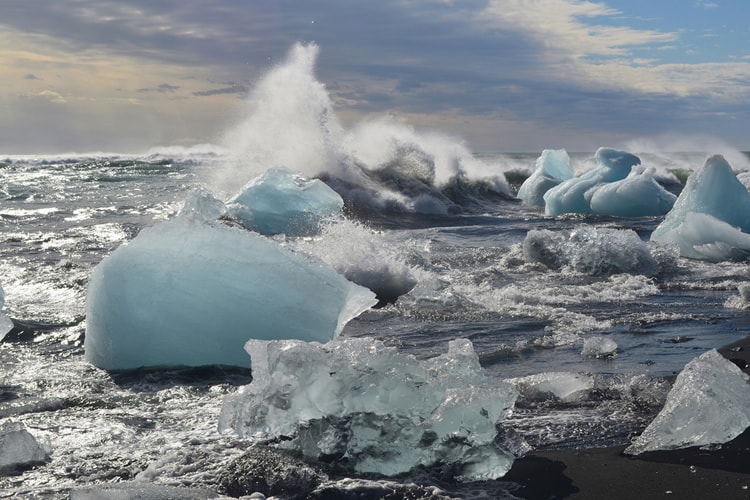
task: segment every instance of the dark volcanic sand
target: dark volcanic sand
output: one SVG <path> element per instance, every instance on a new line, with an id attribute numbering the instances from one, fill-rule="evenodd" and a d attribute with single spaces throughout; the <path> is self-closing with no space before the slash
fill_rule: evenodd
<path id="1" fill-rule="evenodd" d="M 565 498 L 610 500 L 625 499 L 750 499 L 750 430 L 746 430 L 742 435 L 718 449 L 709 451 L 696 448 L 645 453 L 635 457 L 623 454 L 624 446 L 594 449 L 538 451 L 517 460 L 503 480 L 515 482 L 521 486 L 513 495 L 528 499 L 552 499 Z M 742 368 L 745 373 L 750 373 L 750 337 L 717 350 Z"/>

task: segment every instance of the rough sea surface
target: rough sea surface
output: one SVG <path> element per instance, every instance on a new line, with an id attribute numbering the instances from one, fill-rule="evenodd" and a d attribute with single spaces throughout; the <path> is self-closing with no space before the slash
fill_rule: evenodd
<path id="1" fill-rule="evenodd" d="M 394 277 L 394 300 L 349 322 L 341 335 L 375 337 L 421 359 L 444 353 L 450 339 L 469 338 L 490 376 L 515 383 L 521 392 L 512 416 L 503 423 L 537 449 L 587 447 L 629 443 L 659 411 L 673 377 L 695 356 L 746 336 L 749 318 L 739 291 L 750 279 L 746 262 L 709 263 L 679 258 L 673 250 L 647 242 L 662 217 L 622 218 L 570 215 L 550 217 L 513 199 L 512 195 L 531 170 L 538 154 L 474 156 L 509 182 L 508 196 L 493 196 L 473 185 L 442 188 L 450 203 L 447 210 L 413 210 L 352 205 L 351 184 L 331 174 L 325 180 L 350 197 L 349 222 L 332 225 L 318 237 L 284 242 L 337 263 L 349 258 L 350 269 L 363 273 L 373 266 Z M 205 184 L 229 161 L 220 150 L 170 150 L 143 156 L 106 155 L 10 156 L 0 159 L 0 283 L 5 293 L 4 312 L 16 326 L 0 343 L 0 423 L 19 422 L 50 455 L 42 464 L 0 475 L 0 498 L 68 498 L 72 490 L 82 498 L 97 485 L 121 483 L 158 487 L 151 492 L 166 499 L 178 487 L 219 491 L 228 466 L 247 449 L 250 440 L 217 431 L 223 397 L 252 380 L 249 371 L 217 367 L 108 373 L 83 361 L 86 286 L 94 266 L 121 244 L 133 239 L 142 228 L 177 214 L 190 190 Z M 663 184 L 678 194 L 680 174 L 700 166 L 705 154 L 642 158 L 659 164 Z M 378 171 L 377 186 L 397 186 L 405 193 L 405 179 L 423 179 L 413 153 L 400 156 L 391 169 Z M 441 484 L 453 496 L 481 495 L 489 486 Z M 579 171 L 590 165 L 591 154 L 572 155 Z M 526 238 L 544 251 L 536 254 L 523 251 Z M 630 258 L 646 251 L 646 260 Z"/>

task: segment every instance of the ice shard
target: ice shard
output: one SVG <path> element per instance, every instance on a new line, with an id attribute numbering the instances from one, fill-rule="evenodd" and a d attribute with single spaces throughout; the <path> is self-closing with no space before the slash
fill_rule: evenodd
<path id="1" fill-rule="evenodd" d="M 638 454 L 649 451 L 666 450 L 726 443 L 739 435 L 750 426 L 750 378 L 733 363 L 722 356 L 715 350 L 710 350 L 687 364 L 678 376 L 668 395 L 663 408 L 641 435 L 637 437 L 625 451 L 630 454 Z"/>
<path id="2" fill-rule="evenodd" d="M 8 332 L 12 329 L 14 325 L 11 319 L 2 312 L 4 305 L 4 292 L 2 287 L 0 284 L 0 340 L 2 340 Z"/>

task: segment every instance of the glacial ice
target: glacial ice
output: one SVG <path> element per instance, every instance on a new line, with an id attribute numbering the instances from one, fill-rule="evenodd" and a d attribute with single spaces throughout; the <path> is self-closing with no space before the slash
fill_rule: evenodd
<path id="1" fill-rule="evenodd" d="M 87 297 L 87 329 L 85 339 L 85 357 L 94 365 L 107 369 L 128 369 L 146 366 L 196 366 L 213 364 L 248 366 L 250 361 L 242 348 L 247 339 L 299 339 L 324 342 L 336 337 L 348 321 L 376 303 L 374 293 L 350 282 L 319 260 L 289 251 L 269 239 L 241 229 L 203 221 L 199 217 L 181 216 L 145 229 L 132 241 L 122 245 L 95 267 L 89 285 Z"/>
<path id="2" fill-rule="evenodd" d="M 14 325 L 11 319 L 2 312 L 3 310 L 5 298 L 3 289 L 0 284 L 0 340 L 2 340 L 8 332 L 12 329 Z"/>
<path id="3" fill-rule="evenodd" d="M 11 472 L 19 468 L 31 466 L 45 462 L 49 457 L 49 453 L 37 441 L 31 433 L 19 422 L 6 421 L 0 428 L 0 474 Z"/>
<path id="4" fill-rule="evenodd" d="M 616 355 L 618 347 L 617 343 L 611 338 L 603 336 L 592 336 L 584 339 L 583 348 L 581 353 L 583 357 L 596 358 L 610 358 Z"/>
<path id="5" fill-rule="evenodd" d="M 227 204 L 227 214 L 248 229 L 267 235 L 282 234 L 289 236 L 307 236 L 317 233 L 321 220 L 341 213 L 344 203 L 342 197 L 319 179 L 310 179 L 283 167 L 273 167 L 260 176 L 252 180 L 234 197 Z"/>
<path id="6" fill-rule="evenodd" d="M 715 155 L 708 158 L 702 167 L 689 176 L 685 186 L 671 211 L 667 215 L 664 220 L 652 233 L 650 240 L 678 247 L 681 256 L 691 258 L 716 262 L 726 260 L 735 260 L 744 259 L 750 256 L 750 195 L 745 187 L 736 177 L 727 161 L 720 155 Z"/>
<path id="7" fill-rule="evenodd" d="M 654 178 L 654 169 L 637 167 L 641 162 L 638 157 L 630 153 L 609 148 L 599 148 L 594 156 L 598 166 L 578 177 L 569 179 L 550 189 L 543 195 L 546 215 L 559 215 L 567 213 L 593 214 L 628 217 L 634 217 L 667 214 L 677 198 L 657 183 Z"/>
<path id="8" fill-rule="evenodd" d="M 735 438 L 750 426 L 750 377 L 742 372 L 736 365 L 719 354 L 716 350 L 710 350 L 688 363 L 677 377 L 673 387 L 668 394 L 663 408 L 641 435 L 636 438 L 624 452 L 634 455 L 650 451 L 675 449 L 696 446 L 702 446 L 725 443 Z"/>
<path id="9" fill-rule="evenodd" d="M 569 179 L 573 178 L 574 173 L 570 165 L 570 159 L 565 149 L 555 150 L 545 149 L 536 160 L 535 165 L 535 171 L 523 183 L 520 187 L 517 194 L 517 198 L 521 199 L 526 205 L 545 207 L 544 195 L 548 190 Z"/>
<path id="10" fill-rule="evenodd" d="M 502 477 L 515 460 L 513 454 L 503 447 L 495 425 L 511 413 L 517 394 L 514 387 L 485 375 L 470 341 L 463 339 L 451 341 L 447 354 L 421 361 L 371 338 L 345 338 L 324 344 L 295 341 L 248 341 L 246 348 L 252 359 L 254 382 L 225 398 L 219 425 L 221 431 L 232 430 L 240 435 L 261 439 L 274 439 L 278 446 L 299 451 L 305 456 L 318 459 L 341 459 L 358 472 L 391 475 L 406 472 L 417 466 L 452 466 L 458 480 L 481 480 Z"/>
<path id="11" fill-rule="evenodd" d="M 627 273 L 653 276 L 660 272 L 660 263 L 647 244 L 633 230 L 602 228 L 586 225 L 580 225 L 570 231 L 530 230 L 523 242 L 523 254 L 526 261 L 541 263 L 552 269 L 567 267 L 579 272 L 594 275 L 602 275 L 618 273 Z"/>
<path id="12" fill-rule="evenodd" d="M 586 374 L 566 372 L 548 372 L 507 380 L 516 387 L 523 399 L 529 401 L 544 401 L 553 398 L 563 402 L 572 402 L 577 401 L 585 397 L 593 390 L 595 382 L 593 376 Z"/>

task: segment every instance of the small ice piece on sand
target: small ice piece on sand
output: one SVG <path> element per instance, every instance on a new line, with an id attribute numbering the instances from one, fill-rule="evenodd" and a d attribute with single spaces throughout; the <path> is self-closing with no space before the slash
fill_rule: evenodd
<path id="1" fill-rule="evenodd" d="M 635 455 L 650 451 L 675 449 L 720 444 L 730 441 L 739 435 L 750 426 L 750 377 L 715 350 L 710 350 L 688 363 L 677 377 L 673 387 L 668 394 L 664 407 L 642 434 L 635 439 L 624 452 Z"/>
<path id="2" fill-rule="evenodd" d="M 342 197 L 319 179 L 310 179 L 283 167 L 273 167 L 262 175 L 252 180 L 233 198 L 227 204 L 227 214 L 248 229 L 266 235 L 284 234 L 288 236 L 309 236 L 317 233 L 322 220 L 340 214 L 344 203 Z"/>
<path id="3" fill-rule="evenodd" d="M 46 462 L 49 458 L 49 454 L 37 441 L 32 434 L 28 432 L 22 424 L 18 422 L 6 421 L 0 428 L 0 474 L 6 474 L 17 470 Z"/>

